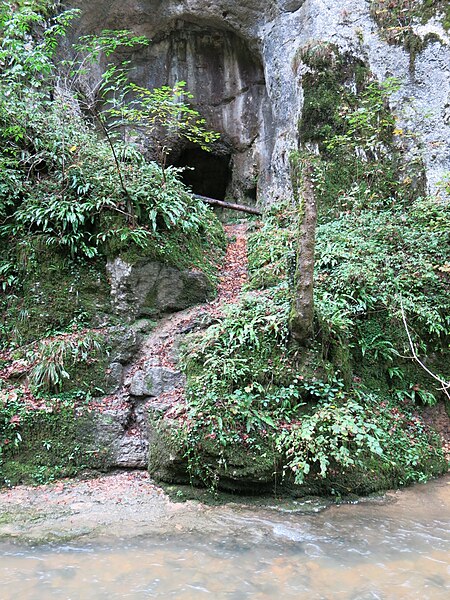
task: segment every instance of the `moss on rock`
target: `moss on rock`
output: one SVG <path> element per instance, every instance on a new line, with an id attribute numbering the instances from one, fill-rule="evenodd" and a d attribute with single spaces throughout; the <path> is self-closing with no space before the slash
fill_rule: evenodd
<path id="1" fill-rule="evenodd" d="M 21 274 L 22 286 L 10 295 L 4 306 L 5 321 L 7 326 L 3 333 L 3 342 L 17 346 L 29 343 L 58 331 L 62 331 L 73 325 L 77 326 L 95 324 L 106 320 L 110 311 L 109 288 L 106 276 L 106 265 L 100 260 L 94 262 L 80 261 L 73 261 L 53 252 L 41 248 L 36 250 L 34 258 L 28 263 Z"/>
<path id="2" fill-rule="evenodd" d="M 439 18 L 445 31 L 450 30 L 450 6 L 447 0 L 371 0 L 370 5 L 371 15 L 379 26 L 382 37 L 389 43 L 403 46 L 410 56 L 410 70 L 414 71 L 416 57 L 430 42 L 437 41 L 441 42 L 440 38 L 434 34 L 427 35 L 423 38 L 415 32 L 415 26 L 419 24 L 425 24 L 433 18 Z"/>
<path id="3" fill-rule="evenodd" d="M 41 410 L 22 412 L 20 431 L 21 441 L 17 445 L 3 446 L 0 462 L 0 485 L 35 484 L 46 483 L 62 477 L 71 477 L 85 469 L 104 470 L 109 464 L 109 451 L 107 447 L 99 447 L 94 436 L 95 428 L 93 415 L 86 413 L 80 413 L 74 409 L 61 408 L 50 411 Z"/>

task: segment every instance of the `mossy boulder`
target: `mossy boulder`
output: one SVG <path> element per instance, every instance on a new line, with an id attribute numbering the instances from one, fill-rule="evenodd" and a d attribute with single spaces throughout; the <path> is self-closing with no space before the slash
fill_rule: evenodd
<path id="1" fill-rule="evenodd" d="M 399 464 L 392 464 L 373 455 L 368 455 L 359 465 L 344 468 L 338 465 L 331 465 L 326 477 L 322 477 L 317 469 L 313 469 L 301 485 L 296 483 L 294 475 L 291 471 L 284 471 L 282 465 L 286 462 L 285 457 L 276 452 L 270 440 L 260 438 L 257 449 L 241 445 L 222 447 L 205 436 L 202 441 L 202 447 L 195 450 L 196 458 L 192 461 L 190 449 L 181 444 L 176 425 L 170 421 L 156 419 L 152 421 L 148 468 L 150 475 L 159 482 L 182 485 L 189 483 L 196 486 L 244 495 L 271 494 L 297 498 L 311 496 L 332 497 L 362 496 L 403 486 L 408 482 L 405 470 Z M 448 465 L 440 452 L 430 453 L 423 464 L 416 465 L 417 471 L 422 470 L 427 478 L 441 475 L 447 472 Z"/>
<path id="2" fill-rule="evenodd" d="M 194 305 L 208 301 L 213 297 L 214 287 L 210 279 L 203 273 L 199 271 L 181 270 L 150 259 L 140 259 L 133 263 L 129 263 L 119 257 L 108 262 L 107 269 L 111 283 L 112 303 L 114 312 L 126 320 L 130 320 L 179 311 Z"/>
<path id="3" fill-rule="evenodd" d="M 10 295 L 2 307 L 6 325 L 3 331 L 5 337 L 4 341 L 20 345 L 34 341 L 57 331 L 62 331 L 71 326 L 90 325 L 96 326 L 109 321 L 110 309 L 110 293 L 104 264 L 101 260 L 89 262 L 85 261 L 74 262 L 56 253 L 43 249 L 36 249 L 35 256 L 26 267 L 21 277 L 22 286 Z"/>
<path id="4" fill-rule="evenodd" d="M 277 469 L 277 459 L 272 448 L 268 445 L 262 450 L 255 452 L 239 445 L 222 448 L 212 440 L 205 437 L 202 442 L 202 447 L 198 462 L 188 460 L 187 453 L 180 444 L 179 432 L 176 423 L 166 420 L 153 417 L 150 418 L 151 426 L 151 443 L 149 449 L 148 469 L 151 476 L 158 481 L 173 484 L 185 484 L 190 483 L 203 487 L 217 487 L 221 490 L 247 495 L 272 493 Z"/>

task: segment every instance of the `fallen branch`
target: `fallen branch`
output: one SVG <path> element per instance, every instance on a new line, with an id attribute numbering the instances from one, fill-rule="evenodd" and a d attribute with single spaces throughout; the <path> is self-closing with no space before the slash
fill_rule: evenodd
<path id="1" fill-rule="evenodd" d="M 261 216 L 262 212 L 254 207 L 232 203 L 227 202 L 195 194 L 194 197 L 201 200 L 206 203 L 210 205 L 227 209 L 238 211 Z"/>
<path id="2" fill-rule="evenodd" d="M 450 383 L 435 374 L 429 369 L 426 366 L 420 359 L 415 348 L 410 331 L 408 326 L 404 309 L 403 304 L 402 298 L 400 298 L 400 302 L 401 308 L 402 318 L 405 330 L 407 334 L 410 347 L 412 353 L 412 357 L 426 373 L 441 385 L 440 389 L 446 396 L 450 401 Z"/>

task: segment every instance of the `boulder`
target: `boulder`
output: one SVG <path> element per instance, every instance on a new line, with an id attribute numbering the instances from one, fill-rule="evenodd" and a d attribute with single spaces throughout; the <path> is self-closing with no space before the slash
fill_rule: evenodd
<path id="1" fill-rule="evenodd" d="M 261 447 L 265 449 L 258 453 L 253 452 L 241 446 L 223 448 L 205 437 L 202 444 L 201 455 L 201 463 L 204 468 L 204 473 L 197 473 L 188 469 L 188 464 L 179 440 L 177 436 L 178 424 L 169 420 L 159 419 L 160 415 L 149 414 L 149 434 L 152 441 L 149 446 L 148 467 L 151 477 L 160 482 L 178 484 L 185 484 L 190 483 L 204 485 L 212 485 L 214 481 L 207 481 L 209 466 L 215 475 L 215 481 L 221 490 L 250 495 L 265 493 L 271 493 L 276 485 L 277 457 L 272 447 L 261 439 Z"/>
<path id="2" fill-rule="evenodd" d="M 112 305 L 115 313 L 128 321 L 132 321 L 142 318 L 180 311 L 197 304 L 205 302 L 213 296 L 214 290 L 212 284 L 202 272 L 184 271 L 150 260 L 142 259 L 134 264 L 127 263 L 119 257 L 108 262 L 107 269 L 110 278 Z"/>
<path id="3" fill-rule="evenodd" d="M 168 392 L 185 385 L 185 376 L 179 371 L 160 366 L 153 360 L 148 360 L 132 375 L 129 388 L 129 392 L 132 396 L 143 397 L 157 397 L 164 393 Z"/>

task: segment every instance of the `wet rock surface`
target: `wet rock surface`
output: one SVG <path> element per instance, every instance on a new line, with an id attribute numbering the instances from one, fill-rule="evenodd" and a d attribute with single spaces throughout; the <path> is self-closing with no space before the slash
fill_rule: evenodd
<path id="1" fill-rule="evenodd" d="M 150 360 L 145 363 L 133 376 L 131 380 L 129 390 L 131 395 L 136 396 L 144 396 L 157 397 L 164 393 L 170 392 L 179 387 L 185 384 L 185 378 L 181 372 L 170 369 L 164 367 L 158 366 L 155 360 Z"/>
<path id="2" fill-rule="evenodd" d="M 127 325 L 115 327 L 110 333 L 110 362 L 107 375 L 110 395 L 99 399 L 92 407 L 98 448 L 107 450 L 106 468 L 148 468 L 150 456 L 152 472 L 158 472 L 162 479 L 187 482 L 185 459 L 170 451 L 170 441 L 166 436 L 163 441 L 158 425 L 163 415 L 180 406 L 183 402 L 186 379 L 180 368 L 180 348 L 187 335 L 200 331 L 210 326 L 221 313 L 222 305 L 235 302 L 247 278 L 246 223 L 226 227 L 230 242 L 223 264 L 217 300 L 178 311 L 155 322 L 147 319 L 139 319 Z M 117 263 L 118 279 L 130 271 L 120 259 Z M 264 486 L 266 477 L 252 473 L 252 479 Z M 136 293 L 121 280 L 125 295 Z M 248 465 L 235 466 L 241 474 L 244 467 L 248 475 Z M 268 474 L 272 469 L 271 465 L 267 467 Z"/>

